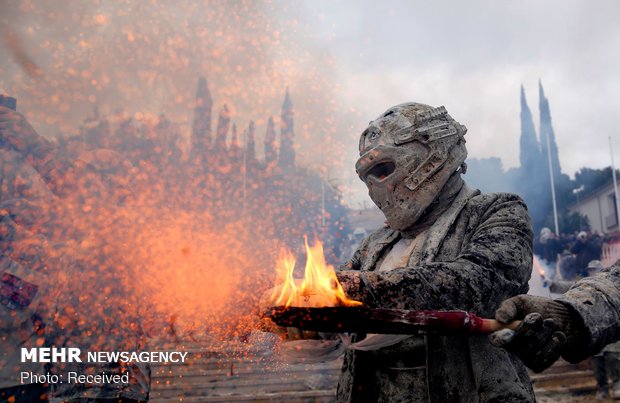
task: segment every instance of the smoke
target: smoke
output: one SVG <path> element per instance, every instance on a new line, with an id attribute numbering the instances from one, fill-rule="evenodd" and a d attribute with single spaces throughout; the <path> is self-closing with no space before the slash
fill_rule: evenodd
<path id="1" fill-rule="evenodd" d="M 77 326 L 91 331 L 119 325 L 130 332 L 138 321 L 158 335 L 170 324 L 185 332 L 194 329 L 223 337 L 245 333 L 256 323 L 256 303 L 261 292 L 273 283 L 273 256 L 283 240 L 293 245 L 314 232 L 324 240 L 333 226 L 345 231 L 342 211 L 324 212 L 320 203 L 340 207 L 336 192 L 320 184 L 342 165 L 343 145 L 336 116 L 342 112 L 335 98 L 338 88 L 327 73 L 334 63 L 330 55 L 316 47 L 302 45 L 295 31 L 299 21 L 280 18 L 283 5 L 252 1 L 106 2 L 64 2 L 26 1 L 18 4 L 2 3 L 1 31 L 6 38 L 0 63 L 0 91 L 18 99 L 18 109 L 39 132 L 53 142 L 43 141 L 22 124 L 8 155 L 22 154 L 6 163 L 11 169 L 2 180 L 17 182 L 27 170 L 28 186 L 21 184 L 3 195 L 2 201 L 31 198 L 24 190 L 36 187 L 31 207 L 38 219 L 31 232 L 57 245 L 41 255 L 49 264 L 61 297 L 57 302 L 62 328 L 78 317 Z M 289 88 L 295 115 L 295 147 L 298 170 L 291 173 L 260 161 L 262 148 L 257 146 L 258 160 L 242 161 L 232 148 L 210 149 L 204 160 L 193 160 L 188 149 L 198 78 L 206 75 L 214 103 L 214 117 L 223 108 L 240 129 L 255 121 L 258 145 L 272 115 L 277 125 L 285 90 Z M 23 202 L 10 211 L 17 221 L 25 214 Z M 20 147 L 19 137 L 27 138 L 34 147 Z"/>
<path id="2" fill-rule="evenodd" d="M 24 49 L 21 40 L 16 35 L 7 28 L 5 34 L 4 41 L 6 46 L 9 50 L 14 59 L 21 69 L 25 71 L 30 78 L 36 78 L 42 76 L 42 71 L 33 60 L 32 60 Z"/>
<path id="3" fill-rule="evenodd" d="M 30 1 L 2 4 L 2 27 L 6 56 L 0 63 L 0 91 L 18 98 L 19 108 L 39 131 L 48 136 L 66 136 L 76 133 L 78 126 L 96 105 L 102 115 L 109 116 L 120 111 L 129 116 L 150 117 L 165 113 L 170 120 L 179 124 L 181 134 L 187 138 L 192 117 L 196 84 L 200 76 L 208 77 L 216 111 L 225 105 L 229 108 L 232 120 L 243 128 L 251 119 L 256 122 L 259 145 L 269 116 L 278 116 L 286 88 L 290 90 L 296 114 L 297 148 L 301 163 L 339 168 L 343 147 L 335 114 L 340 113 L 335 96 L 338 87 L 326 72 L 333 67 L 334 60 L 329 54 L 312 45 L 312 39 L 299 40 L 299 22 L 293 18 L 278 18 L 296 5 L 253 1 L 210 1 L 146 2 L 126 0 L 118 2 L 93 1 L 52 3 L 44 1 Z M 317 148 L 321 149 L 321 157 L 317 159 Z"/>

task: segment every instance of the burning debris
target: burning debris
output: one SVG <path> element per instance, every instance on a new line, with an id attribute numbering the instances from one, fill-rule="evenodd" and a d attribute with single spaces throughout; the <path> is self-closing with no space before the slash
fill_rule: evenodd
<path id="1" fill-rule="evenodd" d="M 33 272 L 25 278 L 17 268 L 14 274 L 38 289 L 42 300 L 30 306 L 46 325 L 45 336 L 27 334 L 19 343 L 78 346 L 85 351 L 135 351 L 145 349 L 152 337 L 197 338 L 215 348 L 231 339 L 244 339 L 256 325 L 257 289 L 266 289 L 274 277 L 270 271 L 277 248 L 309 232 L 322 233 L 330 240 L 332 255 L 347 224 L 338 193 L 330 187 L 321 195 L 321 177 L 295 165 L 293 141 L 292 103 L 287 92 L 283 114 L 288 121 L 279 134 L 287 138 L 288 145 L 273 150 L 272 132 L 266 147 L 276 155 L 275 161 L 261 161 L 255 154 L 253 137 L 256 126 L 251 122 L 242 140 L 228 141 L 231 120 L 225 108 L 220 115 L 214 142 L 210 137 L 211 116 L 199 94 L 195 140 L 205 146 L 186 151 L 178 142 L 177 127 L 164 117 L 108 119 L 97 112 L 83 124 L 80 135 L 53 142 L 39 135 L 19 113 L 3 107 L 0 111 L 0 171 L 0 204 L 3 257 Z M 138 364 L 112 369 L 106 364 L 93 364 L 89 371 L 130 371 L 133 382 L 124 393 L 147 393 L 149 368 Z M 53 393 L 68 399 L 83 392 L 66 384 Z M 56 374 L 72 369 L 71 364 L 58 364 L 51 370 Z M 108 384 L 106 393 L 116 396 L 120 392 Z M 6 285 L 13 291 L 15 282 L 7 277 Z M 2 352 L 13 352 L 9 345 Z"/>
<path id="2" fill-rule="evenodd" d="M 333 248 L 340 247 L 333 236 L 335 230 L 347 227 L 337 193 L 328 193 L 326 208 L 321 203 L 318 178 L 308 171 L 290 166 L 295 156 L 283 157 L 288 153 L 295 153 L 291 145 L 278 151 L 277 166 L 257 159 L 252 139 L 256 125 L 249 123 L 245 144 L 237 151 L 238 143 L 226 144 L 230 125 L 225 109 L 220 116 L 215 141 L 211 141 L 211 104 L 205 105 L 208 90 L 201 79 L 197 101 L 193 151 L 186 154 L 173 140 L 176 128 L 163 118 L 154 122 L 125 119 L 115 124 L 96 114 L 85 122 L 81 136 L 66 139 L 56 145 L 41 137 L 18 115 L 4 115 L 3 140 L 11 155 L 22 155 L 28 163 L 22 167 L 30 170 L 25 183 L 10 182 L 10 172 L 18 168 L 9 159 L 5 160 L 2 194 L 8 212 L 19 222 L 26 220 L 24 205 L 40 210 L 39 220 L 46 236 L 57 241 L 78 240 L 77 250 L 63 250 L 67 257 L 79 257 L 81 269 L 75 275 L 87 275 L 86 284 L 101 276 L 111 276 L 109 284 L 134 290 L 128 293 L 147 300 L 153 317 L 176 317 L 176 327 L 193 328 L 199 323 L 206 324 L 203 330 L 228 332 L 245 322 L 235 315 L 238 322 L 222 330 L 223 317 L 231 318 L 229 310 L 239 308 L 233 301 L 255 296 L 243 296 L 251 285 L 270 282 L 267 272 L 273 250 L 306 232 L 326 232 Z M 292 139 L 293 133 L 291 119 L 282 129 L 282 135 Z M 283 115 L 292 116 L 292 104 L 287 93 Z M 210 284 L 214 288 L 207 294 L 197 284 Z M 322 227 L 322 215 L 329 212 L 328 227 Z M 23 198 L 35 190 L 40 193 L 35 200 Z M 15 172 L 13 178 L 23 181 L 24 173 Z M 272 152 L 272 141 L 268 140 L 265 146 Z M 21 197 L 23 201 L 17 204 L 8 202 Z M 100 269 L 116 265 L 100 274 Z"/>

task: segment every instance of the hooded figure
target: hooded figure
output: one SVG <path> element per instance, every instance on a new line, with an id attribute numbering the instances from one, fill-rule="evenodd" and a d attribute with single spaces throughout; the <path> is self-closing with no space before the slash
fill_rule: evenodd
<path id="1" fill-rule="evenodd" d="M 527 292 L 532 266 L 532 229 L 525 204 L 517 195 L 503 193 L 483 194 L 466 186 L 461 177 L 466 168 L 465 127 L 454 120 L 443 107 L 436 108 L 416 103 L 406 103 L 391 108 L 371 123 L 361 136 L 359 145 L 360 157 L 356 165 L 358 174 L 368 187 L 371 199 L 384 213 L 388 226 L 375 231 L 364 240 L 349 262 L 337 274 L 348 297 L 361 301 L 368 307 L 418 310 L 467 310 L 483 317 L 491 317 L 504 299 Z M 347 351 L 337 392 L 338 401 L 401 402 L 535 402 L 534 394 L 526 371 L 521 362 L 509 353 L 490 344 L 486 335 L 474 334 L 415 335 L 375 351 Z M 361 341 L 366 335 L 356 334 L 354 340 Z"/>

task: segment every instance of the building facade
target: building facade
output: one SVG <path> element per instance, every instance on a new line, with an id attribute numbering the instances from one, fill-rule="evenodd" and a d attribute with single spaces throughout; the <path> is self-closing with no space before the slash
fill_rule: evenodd
<path id="1" fill-rule="evenodd" d="M 597 231 L 600 233 L 610 233 L 619 231 L 615 194 L 613 180 L 604 185 L 604 186 L 584 197 L 576 203 L 569 207 L 570 212 L 577 212 L 588 217 L 589 224 L 592 231 Z"/>

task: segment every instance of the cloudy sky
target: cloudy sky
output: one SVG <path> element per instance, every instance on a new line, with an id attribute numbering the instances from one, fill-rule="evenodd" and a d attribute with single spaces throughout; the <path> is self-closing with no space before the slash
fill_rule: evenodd
<path id="1" fill-rule="evenodd" d="M 620 2 L 595 0 L 519 1 L 348 1 L 200 2 L 183 1 L 164 3 L 123 0 L 112 3 L 97 1 L 64 3 L 29 0 L 18 3 L 0 1 L 0 18 L 5 40 L 0 47 L 0 91 L 16 95 L 25 114 L 44 133 L 73 130 L 95 103 L 106 113 L 122 107 L 129 115 L 166 112 L 188 133 L 194 90 L 199 75 L 207 75 L 217 108 L 226 102 L 241 127 L 250 119 L 256 120 L 260 137 L 268 115 L 278 116 L 284 90 L 289 87 L 295 106 L 299 161 L 310 166 L 327 165 L 330 177 L 343 185 L 350 201 L 363 200 L 365 191 L 353 173 L 357 138 L 367 123 L 390 106 L 407 100 L 446 106 L 451 115 L 469 128 L 468 145 L 470 157 L 500 157 L 505 169 L 518 166 L 519 122 L 519 87 L 523 84 L 538 127 L 538 79 L 542 80 L 550 105 L 563 170 L 571 176 L 582 166 L 598 168 L 610 165 L 608 136 L 615 142 L 616 160 L 620 164 L 620 137 L 616 120 L 620 112 L 620 41 Z M 15 59 L 23 49 L 41 70 L 30 74 Z"/>
<path id="2" fill-rule="evenodd" d="M 305 23 L 315 39 L 314 44 L 334 56 L 334 73 L 342 84 L 341 98 L 370 120 L 391 105 L 410 100 L 436 105 L 445 105 L 452 116 L 468 126 L 468 148 L 471 157 L 500 157 L 505 169 L 519 165 L 519 86 L 523 84 L 538 128 L 538 79 L 542 81 L 550 106 L 563 170 L 572 176 L 581 166 L 602 167 L 610 164 L 608 136 L 612 137 L 616 151 L 616 161 L 620 161 L 620 128 L 616 120 L 620 110 L 620 24 L 616 21 L 620 11 L 620 3 L 613 1 L 365 1 L 308 1 L 295 10 L 295 16 Z M 363 120 L 356 129 L 360 130 L 367 121 Z"/>

